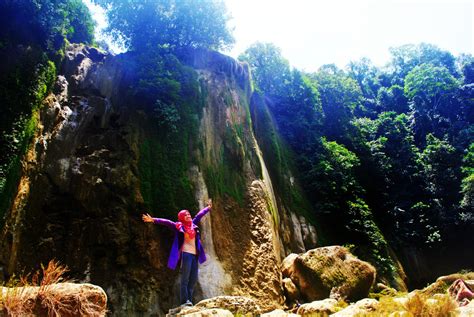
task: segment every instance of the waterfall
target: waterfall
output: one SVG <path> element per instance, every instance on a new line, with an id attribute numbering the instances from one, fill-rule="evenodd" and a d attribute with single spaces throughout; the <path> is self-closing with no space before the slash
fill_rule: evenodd
<path id="1" fill-rule="evenodd" d="M 201 219 L 200 230 L 201 228 L 202 243 L 207 257 L 207 261 L 200 265 L 198 279 L 198 284 L 202 291 L 202 296 L 205 298 L 209 298 L 225 294 L 227 289 L 230 288 L 232 282 L 231 277 L 224 269 L 218 259 L 215 250 L 213 242 L 213 236 L 211 224 L 211 221 L 213 210 Z M 192 166 L 190 170 L 191 179 L 196 189 L 195 192 L 195 197 L 199 204 L 200 209 L 204 208 L 206 203 L 209 198 L 207 188 L 202 175 L 197 166 Z"/>

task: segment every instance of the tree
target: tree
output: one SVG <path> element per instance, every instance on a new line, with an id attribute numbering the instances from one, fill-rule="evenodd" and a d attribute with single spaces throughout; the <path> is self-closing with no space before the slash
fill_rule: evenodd
<path id="1" fill-rule="evenodd" d="M 427 145 L 420 157 L 428 187 L 428 191 L 431 195 L 432 199 L 438 200 L 442 207 L 443 211 L 443 217 L 445 221 L 448 216 L 460 199 L 459 190 L 460 192 L 461 172 L 460 168 L 461 164 L 461 157 L 454 147 L 445 140 L 441 140 L 429 133 L 426 138 L 427 140 Z"/>
<path id="2" fill-rule="evenodd" d="M 453 123 L 458 115 L 459 111 L 459 103 L 456 103 L 455 96 L 455 92 L 459 87 L 459 83 L 450 73 L 446 68 L 434 66 L 431 64 L 422 64 L 413 68 L 406 76 L 404 89 L 405 95 L 411 103 L 411 111 L 413 127 L 417 144 L 424 144 L 426 134 L 433 133 L 441 138 L 449 127 L 449 123 Z"/>
<path id="3" fill-rule="evenodd" d="M 1 1 L 0 6 L 0 38 L 10 44 L 39 45 L 42 49 L 52 53 L 61 48 L 65 39 L 76 42 L 81 42 L 89 44 L 93 43 L 93 36 L 95 24 L 88 9 L 81 0 L 42 0 L 40 1 L 28 0 L 22 1 Z"/>
<path id="4" fill-rule="evenodd" d="M 173 48 L 180 48 L 184 47 L 218 49 L 226 47 L 234 42 L 230 29 L 226 25 L 229 18 L 224 2 L 220 0 L 132 0 L 128 1 L 116 0 L 93 0 L 105 8 L 109 21 L 108 30 L 116 40 L 121 41 L 131 50 L 140 50 L 159 45 Z"/>
<path id="5" fill-rule="evenodd" d="M 315 163 L 314 167 L 309 172 L 306 176 L 311 180 L 307 182 L 311 187 L 311 192 L 318 197 L 319 205 L 318 210 L 323 213 L 335 213 L 340 214 L 344 209 L 346 202 L 353 198 L 361 189 L 358 185 L 354 173 L 355 168 L 360 164 L 358 157 L 352 152 L 343 146 L 333 141 L 327 141 L 323 136 L 322 141 L 322 151 Z"/>
<path id="6" fill-rule="evenodd" d="M 281 49 L 270 43 L 255 43 L 239 56 L 239 60 L 246 61 L 250 65 L 257 88 L 264 93 L 269 101 L 269 107 L 277 123 L 280 132 L 295 152 L 305 157 L 304 161 L 311 155 L 319 143 L 321 120 L 321 103 L 319 93 L 315 82 L 298 70 L 291 71 L 288 62 L 281 54 Z"/>
<path id="7" fill-rule="evenodd" d="M 314 150 L 320 136 L 319 132 L 321 128 L 321 105 L 319 93 L 316 86 L 307 76 L 296 70 L 291 73 L 290 82 L 285 85 L 286 93 L 277 97 L 273 97 L 275 103 L 270 103 L 270 107 L 276 119 L 280 132 L 286 140 L 292 147 L 294 151 L 303 155 L 311 155 Z"/>
<path id="8" fill-rule="evenodd" d="M 381 109 L 381 112 L 386 112 L 393 111 L 397 113 L 408 113 L 409 109 L 408 105 L 408 101 L 404 94 L 404 88 L 398 85 L 394 85 L 389 88 L 383 87 L 380 88 L 377 93 L 377 97 L 376 101 L 379 109 Z"/>
<path id="9" fill-rule="evenodd" d="M 323 134 L 329 139 L 345 145 L 350 144 L 351 136 L 354 132 L 351 122 L 354 117 L 354 112 L 356 108 L 361 106 L 362 98 L 362 93 L 356 81 L 348 76 L 334 65 L 325 65 L 320 68 L 317 73 L 312 74 L 311 78 L 317 82 L 318 91 L 320 92 L 322 107 L 324 114 Z"/>
<path id="10" fill-rule="evenodd" d="M 463 196 L 462 197 L 461 206 L 463 210 L 464 218 L 468 217 L 472 220 L 474 217 L 474 163 L 474 143 L 471 143 L 464 157 L 463 162 L 462 171 L 465 176 L 462 181 L 462 187 L 461 192 Z"/>
<path id="11" fill-rule="evenodd" d="M 460 54 L 460 55 L 457 59 L 457 63 L 461 73 L 463 74 L 463 80 L 464 84 L 469 84 L 474 83 L 474 58 L 472 55 L 468 54 Z"/>
<path id="12" fill-rule="evenodd" d="M 364 97 L 370 99 L 375 99 L 377 92 L 380 87 L 377 76 L 378 76 L 379 71 L 373 64 L 370 59 L 366 58 L 362 58 L 358 61 L 354 61 L 350 62 L 347 66 L 347 75 L 357 81 Z"/>
<path id="13" fill-rule="evenodd" d="M 459 83 L 449 72 L 446 68 L 434 66 L 431 64 L 421 64 L 421 65 L 414 67 L 407 75 L 405 79 L 405 85 L 404 89 L 406 97 L 413 100 L 415 97 L 423 99 L 432 104 L 433 108 L 437 108 L 443 96 L 452 92 L 459 87 Z"/>
<path id="14" fill-rule="evenodd" d="M 415 67 L 422 64 L 430 64 L 436 67 L 445 67 L 451 75 L 456 76 L 458 75 L 455 65 L 455 58 L 450 52 L 442 50 L 433 44 L 422 43 L 417 45 L 409 44 L 389 49 L 392 56 L 392 59 L 389 65 L 392 72 L 391 76 L 392 78 L 391 85 L 396 84 L 403 85 L 403 82 L 406 75 Z"/>
<path id="15" fill-rule="evenodd" d="M 288 61 L 282 56 L 281 49 L 270 43 L 262 43 L 258 42 L 253 44 L 240 55 L 238 59 L 249 63 L 252 70 L 252 75 L 258 89 L 264 92 L 269 96 L 281 96 L 285 94 L 285 90 L 291 79 L 291 70 Z"/>

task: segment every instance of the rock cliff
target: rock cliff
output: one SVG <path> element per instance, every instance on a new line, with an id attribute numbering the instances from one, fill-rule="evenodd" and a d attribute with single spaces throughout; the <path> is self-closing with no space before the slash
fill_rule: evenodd
<path id="1" fill-rule="evenodd" d="M 302 252 L 315 246 L 317 241 L 315 229 L 282 194 L 290 185 L 292 191 L 298 191 L 290 170 L 286 170 L 276 186 L 272 181 L 275 177 L 275 166 L 267 166 L 272 151 L 260 148 L 255 131 L 265 122 L 258 98 L 253 95 L 248 67 L 222 54 L 201 50 L 181 52 L 179 58 L 193 76 L 182 80 L 195 89 L 186 95 L 187 104 L 194 107 L 188 122 L 196 132 L 178 133 L 173 137 L 185 145 L 178 148 L 172 146 L 176 140 L 164 138 L 156 129 L 157 117 L 128 92 L 130 80 L 135 77 L 133 53 L 114 56 L 81 45 L 69 45 L 53 93 L 47 97 L 42 108 L 36 114 L 39 125 L 22 166 L 22 175 L 14 201 L 5 218 L 5 225 L 1 233 L 0 264 L 8 275 L 30 269 L 55 258 L 70 268 L 72 276 L 80 281 L 99 285 L 106 291 L 112 315 L 161 315 L 177 304 L 177 272 L 167 269 L 166 263 L 173 236 L 169 229 L 142 223 L 141 214 L 148 211 L 156 217 L 174 218 L 178 210 L 156 210 L 156 192 L 165 191 L 183 199 L 166 202 L 163 206 L 192 209 L 193 214 L 211 195 L 214 201 L 213 209 L 201 225 L 209 260 L 201 268 L 196 300 L 219 295 L 242 295 L 254 298 L 263 309 L 279 308 L 284 303 L 280 269 L 282 259 L 291 252 Z"/>

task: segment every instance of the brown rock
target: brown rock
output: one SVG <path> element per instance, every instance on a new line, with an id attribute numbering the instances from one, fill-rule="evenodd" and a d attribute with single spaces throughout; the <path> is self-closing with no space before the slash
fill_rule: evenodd
<path id="1" fill-rule="evenodd" d="M 261 310 L 257 303 L 252 299 L 246 297 L 240 296 L 218 296 L 213 298 L 207 299 L 201 301 L 194 306 L 197 308 L 220 308 L 228 310 L 234 314 L 246 314 L 257 315 L 261 313 Z"/>
<path id="2" fill-rule="evenodd" d="M 210 309 L 205 309 L 197 311 L 190 309 L 192 310 L 185 310 L 181 313 L 180 313 L 176 316 L 195 317 L 233 317 L 234 315 L 228 310 L 217 308 L 214 308 Z"/>
<path id="3" fill-rule="evenodd" d="M 294 317 L 299 316 L 299 315 L 291 313 L 286 312 L 280 309 L 278 309 L 261 315 L 261 317 Z"/>
<path id="4" fill-rule="evenodd" d="M 282 273 L 283 277 L 289 277 L 291 276 L 293 272 L 294 262 L 298 256 L 298 254 L 292 253 L 291 253 L 283 260 L 282 265 Z"/>
<path id="5" fill-rule="evenodd" d="M 332 316 L 337 317 L 353 316 L 358 315 L 362 316 L 367 314 L 371 312 L 375 312 L 379 304 L 378 300 L 373 299 L 365 298 L 361 300 L 332 315 Z"/>
<path id="6" fill-rule="evenodd" d="M 10 316 L 28 316 L 33 315 L 44 316 L 48 315 L 69 316 L 105 316 L 107 311 L 107 298 L 106 294 L 102 288 L 98 286 L 90 284 L 60 283 L 43 286 L 8 288 L 2 286 L 0 296 L 5 312 Z"/>
<path id="7" fill-rule="evenodd" d="M 334 299 L 323 299 L 325 300 L 313 301 L 314 302 L 304 304 L 299 307 L 297 311 L 297 314 L 302 315 L 312 315 L 310 314 L 319 315 L 329 315 L 335 313 L 337 310 L 337 301 Z"/>
<path id="8" fill-rule="evenodd" d="M 304 298 L 308 301 L 318 300 L 327 298 L 331 295 L 333 298 L 355 300 L 366 297 L 375 279 L 376 271 L 374 267 L 368 263 L 360 260 L 353 256 L 346 248 L 339 246 L 333 246 L 314 249 L 296 257 L 292 267 L 288 266 L 292 258 L 288 259 L 288 265 L 284 267 L 285 274 L 289 274 L 291 279 L 298 288 Z"/>
<path id="9" fill-rule="evenodd" d="M 300 293 L 298 289 L 291 279 L 289 278 L 285 278 L 282 280 L 282 284 L 288 301 L 293 302 L 300 298 Z"/>

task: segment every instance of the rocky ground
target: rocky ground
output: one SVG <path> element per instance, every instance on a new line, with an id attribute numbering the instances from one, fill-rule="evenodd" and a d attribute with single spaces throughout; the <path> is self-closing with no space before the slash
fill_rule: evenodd
<path id="1" fill-rule="evenodd" d="M 468 288 L 474 286 L 474 273 L 456 274 L 440 277 L 436 282 L 421 290 L 415 290 L 409 293 L 397 291 L 380 283 L 375 285 L 376 270 L 369 264 L 354 257 L 346 248 L 339 246 L 317 248 L 301 254 L 290 254 L 281 265 L 282 277 L 281 287 L 285 296 L 286 301 L 279 309 L 267 304 L 275 300 L 270 296 L 267 303 L 263 297 L 237 296 L 217 296 L 200 301 L 193 306 L 181 306 L 168 310 L 167 316 L 326 316 L 474 316 L 474 301 L 457 302 L 458 298 L 454 299 L 451 285 L 457 281 L 464 280 Z M 0 311 L 9 316 L 105 316 L 107 312 L 107 296 L 102 288 L 89 284 L 59 283 L 49 284 L 43 282 L 36 286 L 2 288 L 0 294 Z M 56 281 L 61 281 L 60 277 L 52 274 Z"/>

